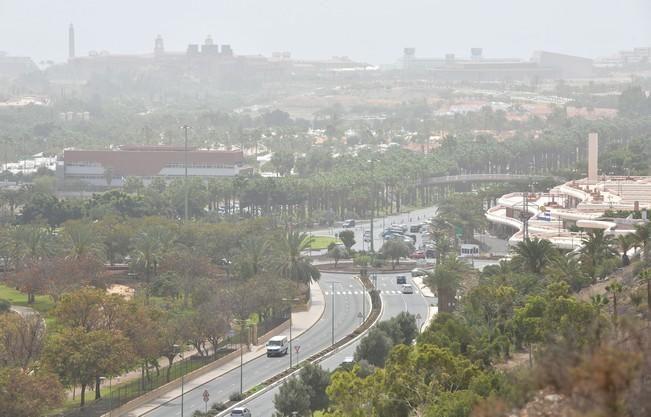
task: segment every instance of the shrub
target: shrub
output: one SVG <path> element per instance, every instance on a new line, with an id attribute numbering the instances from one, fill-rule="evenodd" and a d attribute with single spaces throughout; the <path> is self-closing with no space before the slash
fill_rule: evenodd
<path id="1" fill-rule="evenodd" d="M 229 400 L 232 401 L 240 401 L 244 399 L 244 395 L 242 393 L 238 392 L 234 392 L 229 395 Z"/>
<path id="2" fill-rule="evenodd" d="M 10 310 L 11 306 L 11 302 L 7 300 L 3 299 L 0 299 L 0 313 L 8 312 Z"/>
<path id="3" fill-rule="evenodd" d="M 211 409 L 218 411 L 222 411 L 226 410 L 227 406 L 227 405 L 221 402 L 216 402 L 212 404 Z"/>

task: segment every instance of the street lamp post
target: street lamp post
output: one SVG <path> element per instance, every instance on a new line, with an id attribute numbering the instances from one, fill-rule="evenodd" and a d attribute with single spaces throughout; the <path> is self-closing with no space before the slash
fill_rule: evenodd
<path id="1" fill-rule="evenodd" d="M 180 350 L 181 346 L 174 343 L 173 347 L 175 351 L 179 349 L 179 356 L 181 360 L 180 364 L 181 370 L 181 391 L 182 389 L 181 396 L 181 417 L 185 416 L 184 415 L 184 358 L 183 351 Z"/>
<path id="2" fill-rule="evenodd" d="M 418 313 L 415 318 L 416 318 L 417 324 L 418 334 L 422 333 L 421 332 L 420 322 L 422 318 L 422 316 Z"/>
<path id="3" fill-rule="evenodd" d="M 185 140 L 184 145 L 184 186 L 185 190 L 184 203 L 184 218 L 187 223 L 188 219 L 189 194 L 188 185 L 188 129 L 190 129 L 189 125 L 185 125 L 181 127 L 184 131 Z"/>
<path id="4" fill-rule="evenodd" d="M 331 342 L 332 346 L 334 346 L 335 340 L 335 293 L 334 291 L 335 287 L 335 283 L 336 282 L 333 281 L 329 282 L 331 285 L 331 298 L 332 304 L 331 333 Z"/>
<path id="5" fill-rule="evenodd" d="M 290 368 L 291 370 L 293 364 L 292 357 L 292 323 L 292 303 L 300 300 L 297 298 L 282 298 L 282 301 L 290 303 L 289 304 L 290 309 L 289 312 L 289 352 Z"/>
<path id="6" fill-rule="evenodd" d="M 238 319 L 238 323 L 240 326 L 240 335 L 239 339 L 240 351 L 240 394 L 244 393 L 243 392 L 243 348 L 242 343 L 243 333 L 244 327 L 247 321 L 248 320 Z"/>
<path id="7" fill-rule="evenodd" d="M 372 189 L 371 193 L 372 203 L 371 209 L 370 228 L 371 239 L 370 242 L 370 252 L 374 254 L 374 214 L 376 202 L 375 188 L 374 165 L 374 161 L 372 158 L 369 162 L 371 163 L 371 169 Z"/>

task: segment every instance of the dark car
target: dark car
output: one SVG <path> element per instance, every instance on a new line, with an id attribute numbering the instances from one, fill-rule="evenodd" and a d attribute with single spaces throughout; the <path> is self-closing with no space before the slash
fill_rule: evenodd
<path id="1" fill-rule="evenodd" d="M 396 284 L 401 285 L 406 284 L 407 282 L 406 276 L 402 275 L 398 276 L 397 276 L 396 280 Z"/>
<path id="2" fill-rule="evenodd" d="M 417 224 L 419 225 L 411 225 L 410 228 L 410 233 L 418 233 L 420 232 L 422 228 L 422 224 Z"/>

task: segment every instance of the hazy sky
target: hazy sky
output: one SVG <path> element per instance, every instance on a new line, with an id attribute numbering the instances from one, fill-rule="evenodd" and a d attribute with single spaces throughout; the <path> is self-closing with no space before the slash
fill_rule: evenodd
<path id="1" fill-rule="evenodd" d="M 156 34 L 163 36 L 167 50 L 185 50 L 188 43 L 200 43 L 210 33 L 217 43 L 231 43 L 236 53 L 269 55 L 272 51 L 291 51 L 295 58 L 325 58 L 336 55 L 347 55 L 352 58 L 378 64 L 395 62 L 405 46 L 417 47 L 417 56 L 441 56 L 449 51 L 465 57 L 472 46 L 484 47 L 484 56 L 529 58 L 533 50 L 543 49 L 592 57 L 610 55 L 621 49 L 651 45 L 651 0 L 203 0 L 0 0 L 0 50 L 12 55 L 29 55 L 39 61 L 45 59 L 63 60 L 67 55 L 67 28 L 69 23 L 75 23 L 78 55 L 86 55 L 91 50 L 107 50 L 113 53 L 151 52 Z"/>

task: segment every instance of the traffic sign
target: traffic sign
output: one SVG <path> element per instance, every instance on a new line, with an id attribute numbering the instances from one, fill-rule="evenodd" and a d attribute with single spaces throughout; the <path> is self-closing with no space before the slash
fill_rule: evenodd
<path id="1" fill-rule="evenodd" d="M 204 390 L 203 395 L 203 400 L 206 404 L 209 400 L 209 396 L 210 398 L 209 392 L 206 390 Z"/>
<path id="2" fill-rule="evenodd" d="M 301 345 L 300 347 L 300 345 L 295 345 L 294 348 L 295 352 L 298 354 L 300 350 Z"/>

